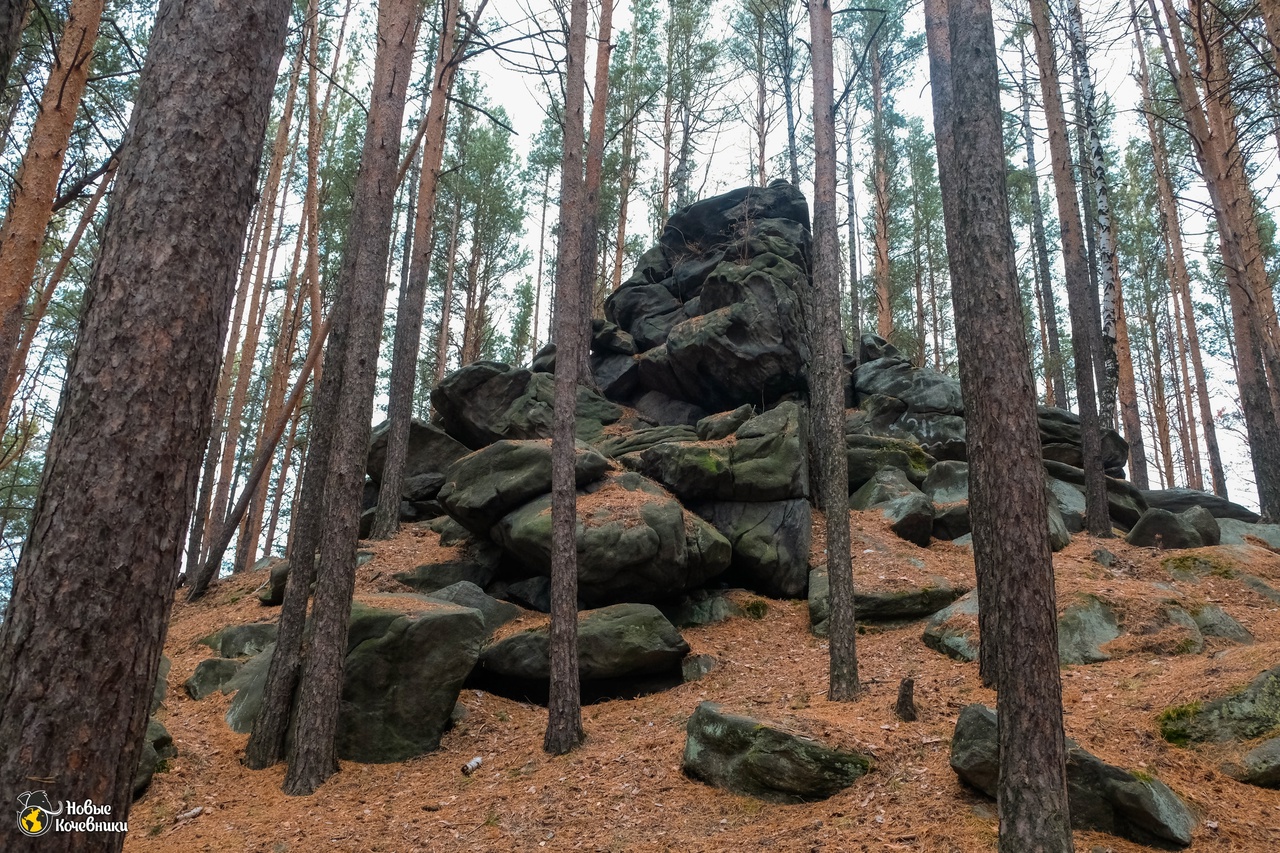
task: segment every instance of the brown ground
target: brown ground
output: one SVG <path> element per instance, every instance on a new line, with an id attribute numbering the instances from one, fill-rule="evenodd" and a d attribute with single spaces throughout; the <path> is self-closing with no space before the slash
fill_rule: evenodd
<path id="1" fill-rule="evenodd" d="M 868 625 L 859 639 L 859 667 L 869 690 L 856 704 L 826 702 L 826 643 L 810 635 L 805 602 L 771 601 L 763 620 L 740 618 L 683 632 L 695 653 L 715 655 L 720 665 L 706 678 L 659 695 L 586 707 L 587 744 L 570 756 L 553 758 L 541 752 L 545 710 L 466 689 L 460 697 L 469 714 L 434 754 L 391 766 L 343 763 L 342 770 L 309 799 L 281 794 L 282 767 L 255 773 L 238 763 L 247 737 L 230 732 L 222 719 L 231 699 L 220 694 L 193 703 L 180 686 L 209 651 L 196 640 L 223 626 L 274 618 L 276 611 L 260 607 L 253 592 L 266 578 L 257 573 L 225 582 L 201 605 L 176 604 L 167 649 L 173 661 L 168 696 L 158 716 L 169 727 L 180 753 L 131 813 L 127 851 L 387 851 L 514 850 L 719 851 L 982 851 L 996 848 L 995 804 L 961 785 L 947 763 L 949 742 L 957 712 L 970 702 L 994 703 L 995 696 L 978 683 L 976 665 L 953 662 L 920 643 L 921 622 L 897 626 Z M 1280 589 L 1280 556 L 1255 548 L 1220 549 L 1220 570 L 1197 583 L 1174 583 L 1159 563 L 1162 555 L 1113 540 L 1104 544 L 1122 559 L 1109 570 L 1089 558 L 1097 543 L 1081 536 L 1056 559 L 1060 597 L 1087 590 L 1109 598 L 1135 626 L 1163 599 L 1219 603 L 1260 640 L 1244 648 L 1213 639 L 1204 654 L 1176 656 L 1143 640 L 1108 663 L 1063 670 L 1067 734 L 1108 762 L 1154 774 L 1181 795 L 1200 818 L 1192 851 L 1280 851 L 1280 793 L 1241 785 L 1218 771 L 1240 749 L 1178 749 L 1160 739 L 1154 717 L 1167 706 L 1223 694 L 1280 662 L 1280 609 L 1229 575 L 1242 567 Z M 719 791 L 684 777 L 680 768 L 686 718 L 702 700 L 717 701 L 733 711 L 775 719 L 801 717 L 803 729 L 874 754 L 876 766 L 870 774 L 828 801 L 802 806 L 776 806 Z M 940 543 L 925 551 L 895 539 L 869 514 L 854 514 L 856 582 L 864 586 L 904 585 L 934 574 L 972 585 L 972 562 L 968 550 Z M 391 542 L 371 545 L 377 556 L 359 571 L 359 597 L 403 589 L 389 575 L 445 555 L 433 533 L 414 528 Z M 891 713 L 898 682 L 914 676 L 921 721 L 901 724 Z M 1103 834 L 1076 833 L 1076 850 L 1127 852 L 1147 849 Z M 459 768 L 475 755 L 484 758 L 480 770 L 468 778 Z"/>

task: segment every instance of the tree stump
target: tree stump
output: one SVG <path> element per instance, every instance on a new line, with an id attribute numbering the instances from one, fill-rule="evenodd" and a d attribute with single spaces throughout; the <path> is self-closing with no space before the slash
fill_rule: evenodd
<path id="1" fill-rule="evenodd" d="M 912 722 L 918 720 L 918 713 L 914 701 L 914 678 L 907 678 L 902 680 L 899 686 L 897 702 L 894 707 L 895 714 L 903 721 Z"/>

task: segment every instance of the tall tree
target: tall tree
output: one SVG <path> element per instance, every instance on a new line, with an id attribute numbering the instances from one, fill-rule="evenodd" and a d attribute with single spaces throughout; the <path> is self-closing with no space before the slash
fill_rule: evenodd
<path id="1" fill-rule="evenodd" d="M 70 7 L 22 163 L 15 178 L 9 206 L 0 234 L 0 386 L 6 384 L 8 375 L 23 368 L 13 362 L 21 335 L 23 312 L 53 210 L 59 180 L 78 108 L 86 87 L 104 5 L 103 0 L 74 0 Z M 8 411 L 0 412 L 0 424 L 7 421 Z"/>
<path id="2" fill-rule="evenodd" d="M 1035 255 L 1035 275 L 1040 303 L 1043 314 L 1048 347 L 1045 353 L 1045 370 L 1050 383 L 1052 404 L 1063 409 L 1068 407 L 1064 363 L 1061 349 L 1057 315 L 1057 302 L 1053 291 L 1051 270 L 1045 228 L 1043 207 L 1041 199 L 1033 130 L 1031 123 L 1031 94 L 1027 74 L 1027 59 L 1024 41 L 1020 40 L 1022 112 L 1022 125 L 1029 183 L 1032 220 L 1032 233 Z"/>
<path id="3" fill-rule="evenodd" d="M 552 442 L 552 516 L 551 619 L 549 643 L 550 691 L 544 749 L 551 754 L 566 754 L 583 741 L 577 635 L 577 527 L 575 463 L 577 384 L 585 336 L 580 328 L 587 319 L 582 284 L 582 265 L 592 263 L 583 257 L 582 211 L 585 193 L 584 158 L 584 103 L 587 12 L 587 0 L 572 0 L 566 51 L 566 77 L 560 203 L 560 236 L 557 252 L 555 300 L 555 340 L 557 345 Z"/>
<path id="4" fill-rule="evenodd" d="M 417 249 L 398 304 L 388 408 L 389 427 L 381 490 L 372 532 L 373 539 L 388 539 L 397 532 L 411 417 L 427 281 L 434 245 L 436 199 L 446 140 L 447 106 L 457 68 L 469 42 L 470 24 L 461 40 L 456 37 L 461 0 L 441 0 L 441 26 L 436 60 L 431 79 L 428 111 L 424 119 L 424 144 L 412 245 Z"/>
<path id="5" fill-rule="evenodd" d="M 810 370 L 811 429 L 820 504 L 826 518 L 826 557 L 831 589 L 831 619 L 828 699 L 849 702 L 861 692 L 856 653 L 856 632 L 848 504 L 848 475 L 845 449 L 843 336 L 840 307 L 840 257 L 837 215 L 833 37 L 831 0 L 807 0 L 811 34 L 814 104 L 813 113 L 815 149 L 813 286 L 809 296 L 813 358 Z"/>
<path id="6" fill-rule="evenodd" d="M 368 122 L 356 185 L 351 227 L 334 314 L 336 337 L 331 335 L 320 401 L 328 404 L 316 417 L 330 421 L 327 459 L 308 462 L 307 476 L 323 477 L 322 498 L 302 508 L 315 514 L 302 522 L 312 527 L 318 558 L 314 601 L 306 632 L 306 646 L 298 674 L 295 727 L 288 749 L 288 767 L 283 788 L 288 795 L 311 794 L 338 769 L 335 744 L 349 614 L 354 588 L 360 504 L 369 439 L 387 269 L 408 79 L 420 23 L 420 4 L 415 0 L 380 0 L 378 14 L 378 41 Z M 295 554 L 296 565 L 305 566 L 313 559 L 306 550 Z"/>
<path id="7" fill-rule="evenodd" d="M 112 819 L 126 820 L 177 577 L 184 528 L 191 511 L 238 258 L 244 236 L 290 5 L 282 0 L 212 0 L 200 4 L 162 0 L 117 176 L 98 262 L 89 285 L 76 352 L 66 380 L 30 536 L 18 567 L 0 638 L 0 776 L 8 790 L 23 790 L 31 777 L 56 777 L 59 798 L 111 806 Z M 106 839 L 94 833 L 69 833 L 59 838 L 61 850 L 120 850 L 124 833 Z M 0 822 L 0 845 L 7 851 L 47 850 L 48 840 L 21 836 L 14 821 Z"/>
<path id="8" fill-rule="evenodd" d="M 21 39 L 31 0 L 1 0 L 0 5 L 0 87 L 6 83 L 15 57 L 21 44 Z"/>
<path id="9" fill-rule="evenodd" d="M 1031 0 L 1031 17 L 1039 68 L 1040 84 L 1047 124 L 1071 320 L 1077 399 L 1081 423 L 1082 451 L 1085 475 L 1086 528 L 1093 536 L 1106 537 L 1111 535 L 1105 476 L 1102 464 L 1101 430 L 1094 384 L 1094 364 L 1099 351 L 1101 332 L 1092 320 L 1089 297 L 1090 286 L 1075 185 L 1072 178 L 1066 125 L 1048 10 L 1047 0 Z"/>
<path id="10" fill-rule="evenodd" d="M 989 3 L 925 0 L 934 110 L 955 306 L 962 392 L 966 403 L 975 561 L 989 564 L 983 575 L 997 583 L 999 612 L 995 640 L 999 648 L 999 849 L 1008 853 L 1073 850 L 1069 816 L 1053 572 L 1030 359 L 1025 336 L 1007 332 L 1022 325 L 1022 308 L 1009 215 L 994 32 Z"/>

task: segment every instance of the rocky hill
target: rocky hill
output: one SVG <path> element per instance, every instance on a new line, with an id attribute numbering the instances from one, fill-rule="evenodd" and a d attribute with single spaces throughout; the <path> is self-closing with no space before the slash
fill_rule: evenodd
<path id="1" fill-rule="evenodd" d="M 913 366 L 885 341 L 866 336 L 848 359 L 846 438 L 864 697 L 853 705 L 826 703 L 826 584 L 821 520 L 811 506 L 806 415 L 808 216 L 803 196 L 783 183 L 704 200 L 675 216 L 592 330 L 592 365 L 599 391 L 582 388 L 577 396 L 581 662 L 588 743 L 566 758 L 543 755 L 550 512 L 551 347 L 527 369 L 483 361 L 451 374 L 432 394 L 433 422 L 414 424 L 402 503 L 405 533 L 363 551 L 350 630 L 339 741 L 343 770 L 310 799 L 280 795 L 281 768 L 253 774 L 237 763 L 260 696 L 288 563 L 274 561 L 222 584 L 205 604 L 176 606 L 166 649 L 171 660 L 131 818 L 130 850 L 782 849 L 971 851 L 994 848 L 992 693 L 979 686 L 963 404 L 956 380 Z M 1120 539 L 1094 540 L 1080 533 L 1083 507 L 1078 420 L 1069 411 L 1041 409 L 1040 426 L 1056 572 L 1073 809 L 1080 849 L 1277 850 L 1280 840 L 1280 529 L 1233 503 L 1188 490 L 1143 493 L 1121 478 L 1128 448 L 1116 433 L 1106 435 L 1110 513 Z M 906 722 L 891 710 L 902 679 L 913 678 L 920 719 Z M 377 435 L 370 452 L 367 505 L 376 500 L 384 449 Z"/>

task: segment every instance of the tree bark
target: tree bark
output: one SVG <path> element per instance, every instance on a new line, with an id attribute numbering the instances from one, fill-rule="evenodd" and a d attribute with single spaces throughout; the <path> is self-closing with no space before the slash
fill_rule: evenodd
<path id="1" fill-rule="evenodd" d="M 0 364 L 3 368 L 0 387 L 7 385 L 9 375 L 23 368 L 14 358 L 21 337 L 23 313 L 52 213 L 57 187 L 79 104 L 85 90 L 104 5 L 103 0 L 74 0 L 70 7 L 28 144 L 13 184 L 8 211 L 0 231 Z M 8 411 L 0 411 L 0 425 L 7 424 Z"/>
<path id="2" fill-rule="evenodd" d="M 414 0 L 381 0 L 378 15 L 378 43 L 368 124 L 356 186 L 349 244 L 356 255 L 342 270 L 351 274 L 338 284 L 349 295 L 346 339 L 340 359 L 329 360 L 328 373 L 339 374 L 335 405 L 317 416 L 332 419 L 332 436 L 320 510 L 319 562 L 314 600 L 298 682 L 294 735 L 288 746 L 288 766 L 283 787 L 287 795 L 310 795 L 338 769 L 335 745 L 349 614 L 354 589 L 360 503 L 369 439 L 385 293 L 384 283 L 392 229 L 402 127 L 410 71 L 420 23 L 420 5 Z"/>
<path id="3" fill-rule="evenodd" d="M 829 687 L 828 698 L 833 701 L 853 701 L 861 691 L 856 654 L 856 631 L 848 505 L 848 477 L 844 429 L 843 335 L 840 316 L 839 251 L 837 216 L 832 15 L 830 0 L 807 0 L 811 28 L 815 150 L 813 284 L 809 299 L 813 357 L 810 368 L 811 447 L 818 476 L 817 489 L 826 524 L 826 556 L 831 592 Z"/>
<path id="4" fill-rule="evenodd" d="M 1071 170 L 1065 119 L 1050 28 L 1047 0 L 1031 0 L 1031 12 L 1050 147 L 1073 334 L 1072 339 L 1086 487 L 1086 530 L 1096 537 L 1110 537 L 1111 531 L 1101 451 L 1101 432 L 1094 386 L 1094 362 L 1098 353 L 1100 332 L 1091 321 L 1088 268 L 1083 246 L 1081 222 Z"/>
<path id="5" fill-rule="evenodd" d="M 1068 806 L 1052 556 L 1049 547 L 1046 499 L 1028 347 L 1025 335 L 1007 333 L 1023 325 L 1013 237 L 1010 231 L 995 42 L 990 6 L 986 0 L 949 4 L 944 0 L 926 0 L 926 29 L 930 45 L 936 137 L 950 139 L 939 158 L 955 307 L 961 381 L 970 438 L 970 474 L 975 562 L 989 562 L 987 575 L 997 581 L 999 614 L 997 619 L 1000 771 L 998 794 L 1001 851 L 1072 851 L 1073 845 Z M 950 87 L 936 85 L 940 74 L 949 71 Z"/>
<path id="6" fill-rule="evenodd" d="M 878 42 L 871 46 L 870 60 L 872 93 L 873 155 L 874 213 L 875 231 L 874 235 L 875 253 L 874 271 L 877 302 L 877 334 L 888 341 L 894 333 L 894 319 L 892 313 L 888 228 L 890 208 L 888 181 L 888 157 L 889 135 L 885 126 L 883 86 L 879 46 Z"/>
<path id="7" fill-rule="evenodd" d="M 78 346 L 71 360 L 28 542 L 18 565 L 0 641 L 0 776 L 9 790 L 23 790 L 31 778 L 56 777 L 51 797 L 111 806 L 111 820 L 126 820 L 179 566 L 183 533 L 191 511 L 235 278 L 290 7 L 284 0 L 212 0 L 199 4 L 162 0 L 122 152 L 99 259 L 86 294 Z M 120 850 L 125 836 L 70 833 L 58 839 L 60 851 Z M 27 839 L 12 820 L 0 822 L 0 847 L 9 852 L 48 850 L 48 839 Z"/>
<path id="8" fill-rule="evenodd" d="M 19 51 L 30 5 L 30 0 L 3 0 L 0 4 L 0 88 L 6 85 L 13 61 Z"/>
<path id="9" fill-rule="evenodd" d="M 580 327 L 586 314 L 583 302 L 583 210 L 585 185 L 583 156 L 586 35 L 588 10 L 586 0 L 572 0 L 566 55 L 566 77 L 560 205 L 560 236 L 557 252 L 555 307 L 555 338 L 557 345 L 552 442 L 552 538 L 550 654 L 550 692 L 544 750 L 553 754 L 565 754 L 581 743 L 584 737 L 581 718 L 577 631 L 577 580 L 575 446 L 576 398 L 582 346 L 586 338 Z"/>
<path id="10" fill-rule="evenodd" d="M 1024 48 L 1020 51 L 1022 58 L 1023 129 L 1031 196 L 1032 224 L 1036 277 L 1048 340 L 1045 369 L 1052 389 L 1052 404 L 1063 409 L 1068 408 L 1067 390 L 1057 317 L 1057 303 L 1053 292 L 1050 260 L 1048 252 L 1033 133 L 1030 120 L 1031 95 L 1026 72 L 1026 54 Z"/>
<path id="11" fill-rule="evenodd" d="M 429 105 L 424 120 L 424 143 L 413 244 L 417 249 L 398 305 L 389 395 L 387 452 L 372 533 L 373 539 L 387 539 L 397 533 L 412 412 L 426 290 L 434 244 L 436 198 L 446 139 L 448 99 L 458 66 L 470 40 L 470 24 L 461 40 L 455 38 L 461 7 L 461 0 L 442 0 L 440 41 L 433 73 Z"/>

